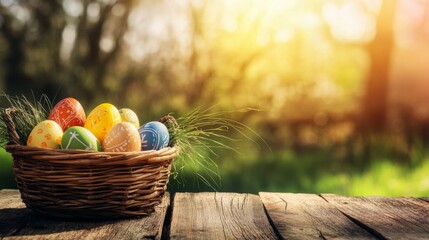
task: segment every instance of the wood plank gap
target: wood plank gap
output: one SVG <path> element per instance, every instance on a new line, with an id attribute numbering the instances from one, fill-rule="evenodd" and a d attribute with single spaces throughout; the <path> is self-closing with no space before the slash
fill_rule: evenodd
<path id="1" fill-rule="evenodd" d="M 401 219 L 405 222 L 407 222 L 411 225 L 417 226 L 416 227 L 421 229 L 423 231 L 427 231 L 427 228 L 425 227 L 421 227 L 423 226 L 413 223 L 415 222 L 410 221 L 410 219 L 402 216 L 401 215 L 397 215 L 397 217 Z M 409 199 L 405 198 L 402 199 L 402 200 L 414 205 L 415 205 L 414 201 L 409 201 Z M 377 202 L 372 200 L 373 199 L 369 199 L 369 201 L 374 202 L 372 203 L 377 204 Z M 416 200 L 420 203 L 420 200 L 419 200 L 415 198 L 411 198 L 411 199 Z"/>
<path id="2" fill-rule="evenodd" d="M 278 240 L 279 239 L 284 239 L 279 231 L 276 227 L 273 220 L 267 210 L 265 204 L 263 204 L 264 212 L 274 232 Z M 286 209 L 287 207 L 287 202 L 286 204 Z"/>
<path id="3" fill-rule="evenodd" d="M 171 194 L 170 192 L 170 204 L 166 211 L 166 212 L 162 229 L 161 240 L 169 240 L 170 238 L 171 219 L 172 215 L 173 208 L 175 195 L 176 195 L 175 193 Z"/>
<path id="4" fill-rule="evenodd" d="M 260 192 L 259 195 L 265 207 L 267 213 L 274 227 L 283 239 L 348 239 L 352 238 L 359 239 L 378 239 L 378 238 L 356 224 L 344 215 L 336 208 L 315 194 L 276 193 Z"/>
<path id="5" fill-rule="evenodd" d="M 322 194 L 317 194 L 317 195 L 328 203 L 330 202 L 328 200 L 324 198 Z"/>
<path id="6" fill-rule="evenodd" d="M 381 240 L 386 240 L 389 239 L 385 237 L 380 233 L 376 230 L 367 225 L 360 221 L 354 218 L 338 209 L 343 215 L 349 219 L 354 223 L 372 235 Z"/>
<path id="7" fill-rule="evenodd" d="M 429 198 L 425 197 L 420 197 L 422 198 L 417 198 L 417 199 L 422 201 L 426 203 L 429 203 Z"/>
<path id="8" fill-rule="evenodd" d="M 326 240 L 325 236 L 323 235 L 322 231 L 320 231 L 317 227 L 316 229 L 319 233 L 319 238 L 324 239 L 322 240 Z M 330 203 L 320 194 L 315 194 L 324 200 L 328 203 Z"/>
<path id="9" fill-rule="evenodd" d="M 346 197 L 333 194 L 324 194 L 323 196 L 333 205 L 337 207 L 340 211 L 364 225 L 369 226 L 374 229 L 384 237 L 388 239 L 428 239 L 429 233 L 429 208 L 428 204 L 411 197 L 402 197 L 398 198 L 373 196 L 363 197 Z"/>
<path id="10" fill-rule="evenodd" d="M 319 232 L 319 238 L 323 240 L 327 240 L 323 234 L 322 231 L 321 232 L 318 228 L 314 228 Z"/>
<path id="11" fill-rule="evenodd" d="M 329 204 L 333 206 L 342 214 L 349 219 L 355 224 L 364 230 L 378 239 L 382 240 L 386 240 L 387 238 L 385 237 L 380 233 L 374 229 L 367 225 L 362 222 L 361 222 L 347 214 L 342 211 L 335 206 L 330 203 L 322 194 L 317 194 L 318 196 L 324 200 Z"/>

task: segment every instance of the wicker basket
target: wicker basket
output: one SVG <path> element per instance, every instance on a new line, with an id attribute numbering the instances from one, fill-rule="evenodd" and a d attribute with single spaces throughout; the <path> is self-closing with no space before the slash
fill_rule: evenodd
<path id="1" fill-rule="evenodd" d="M 18 188 L 26 206 L 36 212 L 58 217 L 103 218 L 109 218 L 139 216 L 144 216 L 154 211 L 154 207 L 160 203 L 165 192 L 169 178 L 171 166 L 174 158 L 178 155 L 178 147 L 174 146 L 155 151 L 156 150 L 137 152 L 96 152 L 80 150 L 45 149 L 25 146 L 21 144 L 13 122 L 12 110 L 8 109 L 2 114 L 7 127 L 10 138 L 10 142 L 5 149 L 13 155 L 13 167 Z M 175 121 L 170 117 L 161 119 L 167 121 Z"/>

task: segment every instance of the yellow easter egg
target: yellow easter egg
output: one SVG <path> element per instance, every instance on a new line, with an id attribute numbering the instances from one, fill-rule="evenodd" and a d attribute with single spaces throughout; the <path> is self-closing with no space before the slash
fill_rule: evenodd
<path id="1" fill-rule="evenodd" d="M 108 134 L 106 136 L 103 143 L 103 151 L 108 152 L 120 152 L 141 151 L 141 141 L 140 136 L 138 131 L 132 123 L 126 122 L 121 122 L 112 127 Z"/>
<path id="2" fill-rule="evenodd" d="M 108 103 L 104 103 L 99 105 L 91 111 L 86 120 L 84 127 L 93 133 L 97 139 L 102 143 L 106 135 L 114 125 L 121 122 L 121 117 L 119 112 L 116 107 Z"/>
<path id="3" fill-rule="evenodd" d="M 42 148 L 60 148 L 60 146 L 63 134 L 63 131 L 60 125 L 54 121 L 50 120 L 45 120 L 36 125 L 31 132 L 27 140 L 27 146 L 37 147 Z"/>
<path id="4" fill-rule="evenodd" d="M 139 124 L 139 120 L 138 117 L 135 112 L 128 108 L 123 108 L 119 110 L 119 112 L 121 116 L 121 121 L 123 122 L 127 122 L 132 123 L 138 130 L 140 126 Z"/>

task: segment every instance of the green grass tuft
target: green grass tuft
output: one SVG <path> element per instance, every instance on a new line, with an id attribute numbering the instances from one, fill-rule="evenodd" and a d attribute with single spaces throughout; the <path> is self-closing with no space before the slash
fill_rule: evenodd
<path id="1" fill-rule="evenodd" d="M 0 105 L 1 103 L 0 111 L 3 113 L 6 108 L 12 108 L 15 110 L 13 114 L 13 120 L 15 124 L 15 127 L 19 137 L 22 144 L 25 144 L 30 133 L 35 126 L 42 121 L 47 119 L 49 112 L 52 107 L 51 101 L 49 99 L 46 95 L 42 95 L 38 100 L 34 97 L 32 102 L 24 96 L 12 96 L 2 93 L 0 96 Z M 4 147 L 9 141 L 9 136 L 7 130 L 6 125 L 2 117 L 0 119 L 0 147 L 4 148 Z"/>
<path id="2" fill-rule="evenodd" d="M 173 165 L 172 175 L 179 183 L 184 181 L 180 177 L 181 171 L 192 172 L 195 176 L 197 185 L 200 181 L 214 190 L 220 188 L 221 184 L 221 180 L 218 166 L 214 159 L 217 155 L 217 151 L 228 150 L 240 153 L 237 149 L 231 147 L 233 142 L 238 140 L 231 137 L 232 132 L 238 133 L 243 137 L 252 141 L 257 144 L 249 135 L 247 131 L 261 139 L 262 139 L 258 134 L 244 124 L 229 118 L 223 116 L 237 111 L 229 111 L 211 112 L 213 108 L 205 109 L 197 108 L 187 114 L 176 119 L 178 125 L 166 124 L 169 129 L 170 135 L 170 145 L 177 144 L 180 148 L 180 153 Z M 252 109 L 248 109 L 250 112 Z"/>

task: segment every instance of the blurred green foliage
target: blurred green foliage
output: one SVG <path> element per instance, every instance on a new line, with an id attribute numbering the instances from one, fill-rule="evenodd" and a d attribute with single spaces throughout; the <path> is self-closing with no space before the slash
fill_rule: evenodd
<path id="1" fill-rule="evenodd" d="M 266 152 L 258 154 L 244 154 L 232 157 L 231 154 L 223 155 L 219 165 L 221 181 L 221 185 L 219 189 L 223 191 L 255 193 L 261 191 L 315 193 L 331 193 L 360 196 L 364 195 L 381 196 L 426 196 L 429 192 L 429 178 L 427 174 L 429 166 L 429 156 L 428 151 L 418 147 L 413 150 L 418 155 L 413 159 L 398 159 L 386 145 L 374 144 L 375 151 L 369 161 L 364 161 L 365 155 L 357 156 L 356 163 L 333 153 L 331 149 L 320 149 L 309 152 L 297 153 L 291 150 L 277 151 L 273 153 Z M 185 172 L 183 177 L 186 184 L 180 184 L 173 180 L 169 187 L 169 191 L 213 191 L 209 187 L 199 184 L 192 172 Z"/>
<path id="2" fill-rule="evenodd" d="M 15 183 L 13 171 L 12 166 L 13 164 L 11 155 L 4 150 L 5 149 L 0 148 L 0 189 L 9 188 L 16 188 L 16 183 Z"/>

